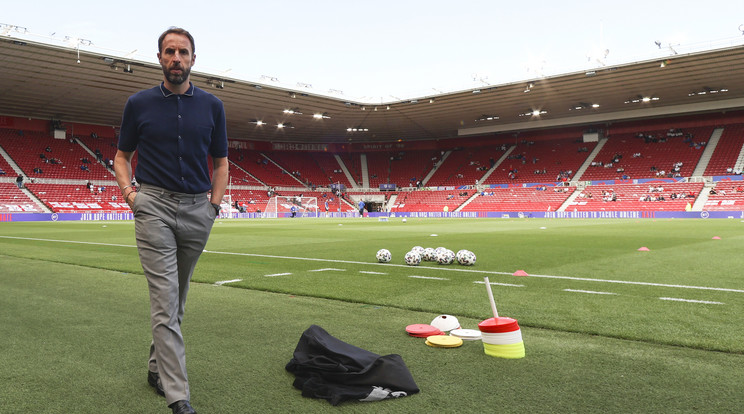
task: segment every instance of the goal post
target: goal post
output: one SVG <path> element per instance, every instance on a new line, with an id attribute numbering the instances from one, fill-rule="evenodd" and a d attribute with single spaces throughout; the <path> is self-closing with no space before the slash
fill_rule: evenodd
<path id="1" fill-rule="evenodd" d="M 264 211 L 263 217 L 268 218 L 291 217 L 292 207 L 295 209 L 295 217 L 319 217 L 319 210 L 317 202 L 317 197 L 289 196 L 272 196 L 269 200 Z"/>

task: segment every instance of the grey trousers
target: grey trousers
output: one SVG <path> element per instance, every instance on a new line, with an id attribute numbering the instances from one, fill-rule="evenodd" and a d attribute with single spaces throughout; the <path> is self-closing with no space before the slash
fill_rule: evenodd
<path id="1" fill-rule="evenodd" d="M 148 369 L 159 374 L 168 404 L 181 400 L 191 400 L 185 361 L 185 348 L 180 326 L 183 317 L 188 289 L 194 268 L 207 242 L 215 217 L 214 210 L 205 194 L 188 194 L 172 192 L 152 185 L 143 184 L 134 201 L 135 233 L 140 260 L 148 283 L 150 299 L 152 338 Z"/>

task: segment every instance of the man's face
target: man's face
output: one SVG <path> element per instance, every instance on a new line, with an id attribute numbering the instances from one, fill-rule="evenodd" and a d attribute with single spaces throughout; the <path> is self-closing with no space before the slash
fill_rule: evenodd
<path id="1" fill-rule="evenodd" d="M 190 41 L 186 36 L 174 33 L 169 33 L 164 39 L 162 43 L 162 52 L 158 52 L 158 58 L 167 81 L 175 85 L 179 85 L 189 80 L 191 68 L 195 61 L 195 55 L 192 53 Z"/>

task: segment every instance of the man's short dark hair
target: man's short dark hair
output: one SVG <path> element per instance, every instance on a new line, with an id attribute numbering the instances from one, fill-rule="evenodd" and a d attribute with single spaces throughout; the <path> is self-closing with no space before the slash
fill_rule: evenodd
<path id="1" fill-rule="evenodd" d="M 177 34 L 186 36 L 189 40 L 191 45 L 192 51 L 191 49 L 192 56 L 195 52 L 195 44 L 193 36 L 186 30 L 178 27 L 173 26 L 164 31 L 160 36 L 158 40 L 158 47 L 159 53 L 162 53 L 162 45 L 163 41 L 168 34 Z"/>

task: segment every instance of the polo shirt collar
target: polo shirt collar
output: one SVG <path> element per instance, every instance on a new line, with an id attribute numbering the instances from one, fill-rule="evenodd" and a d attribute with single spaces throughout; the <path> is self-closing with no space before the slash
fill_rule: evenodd
<path id="1" fill-rule="evenodd" d="M 161 82 L 160 87 L 161 92 L 166 98 L 176 94 L 172 92 L 164 86 L 164 82 Z M 188 90 L 182 95 L 189 96 L 193 96 L 194 92 L 194 87 L 193 83 L 189 82 L 190 86 Z"/>

